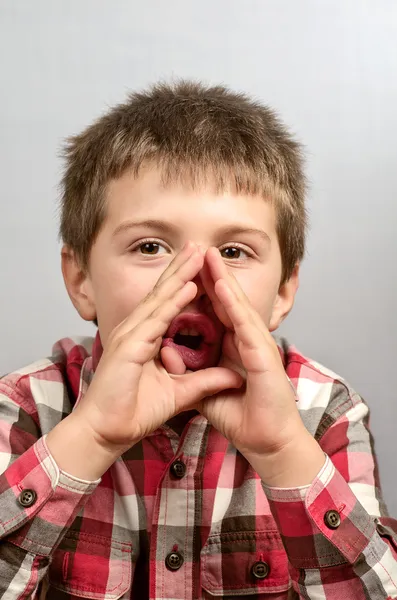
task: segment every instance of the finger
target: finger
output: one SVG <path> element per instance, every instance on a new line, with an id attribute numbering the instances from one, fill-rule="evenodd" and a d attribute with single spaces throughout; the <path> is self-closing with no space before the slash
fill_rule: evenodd
<path id="1" fill-rule="evenodd" d="M 228 269 L 224 262 L 218 249 L 214 247 L 209 247 L 206 253 L 206 260 L 211 276 L 215 282 L 219 279 L 226 279 L 226 280 L 230 277 Z"/>
<path id="2" fill-rule="evenodd" d="M 232 323 L 236 334 L 239 340 L 249 348 L 256 349 L 262 345 L 264 341 L 264 337 L 263 333 L 256 325 L 250 313 L 246 308 L 239 300 L 228 282 L 220 278 L 215 284 L 215 291 L 219 299 L 222 303 Z"/>
<path id="3" fill-rule="evenodd" d="M 253 311 L 249 311 L 244 303 L 240 302 L 234 291 L 225 280 L 219 279 L 215 285 L 215 292 L 225 308 L 232 322 L 237 339 L 237 346 L 241 360 L 246 371 L 252 374 L 262 374 L 274 364 L 274 358 L 276 358 L 277 364 L 281 364 L 280 354 L 276 344 L 265 324 L 261 319 L 259 328 Z"/>
<path id="4" fill-rule="evenodd" d="M 224 279 L 234 292 L 236 296 L 245 307 L 250 314 L 252 319 L 260 329 L 263 325 L 263 321 L 257 312 L 252 306 L 244 291 L 235 277 L 229 270 L 225 264 L 217 248 L 213 247 L 207 251 L 207 266 L 215 284 L 220 279 Z"/>
<path id="5" fill-rule="evenodd" d="M 243 290 L 234 276 L 227 267 L 222 258 L 218 249 L 214 247 L 212 247 L 207 250 L 206 257 L 207 267 L 215 284 L 219 279 L 223 279 L 228 282 L 239 298 L 248 300 Z"/>
<path id="6" fill-rule="evenodd" d="M 204 259 L 201 253 L 196 249 L 188 259 L 182 264 L 176 270 L 172 275 L 163 281 L 159 286 L 155 287 L 149 295 L 146 301 L 142 304 L 143 314 L 148 314 L 149 311 L 155 310 L 163 304 L 174 297 L 188 282 L 193 280 L 201 269 L 203 265 Z"/>
<path id="7" fill-rule="evenodd" d="M 194 282 L 188 281 L 174 296 L 156 308 L 145 320 L 140 323 L 132 330 L 125 333 L 118 341 L 118 345 L 121 349 L 120 352 L 125 352 L 128 361 L 132 364 L 137 364 L 142 365 L 156 356 L 160 349 L 162 338 L 166 332 L 172 320 L 180 313 L 183 308 L 193 300 L 197 293 L 197 287 Z"/>
<path id="8" fill-rule="evenodd" d="M 214 310 L 218 318 L 226 327 L 231 328 L 231 322 L 226 312 L 218 298 L 215 293 L 214 286 L 214 281 L 212 277 L 208 266 L 206 260 L 200 272 L 200 278 L 202 282 L 204 289 L 210 300 Z"/>
<path id="9" fill-rule="evenodd" d="M 221 366 L 226 366 L 230 367 L 232 363 L 234 370 L 240 371 L 241 366 L 241 358 L 237 347 L 238 339 L 234 331 L 229 330 L 225 334 L 223 339 L 222 350 L 222 362 Z"/>
<path id="10" fill-rule="evenodd" d="M 243 383 L 243 379 L 239 374 L 232 370 L 220 367 L 214 367 L 185 374 L 176 379 L 176 404 L 177 412 L 179 412 L 193 406 L 205 397 L 214 395 L 224 390 L 239 388 Z"/>
<path id="11" fill-rule="evenodd" d="M 176 255 L 161 275 L 156 283 L 156 286 L 160 285 L 164 281 L 169 277 L 174 274 L 179 267 L 186 262 L 187 259 L 198 249 L 197 245 L 190 241 L 187 241 L 181 249 Z"/>
<path id="12" fill-rule="evenodd" d="M 162 274 L 156 283 L 153 289 L 143 300 L 134 311 L 113 330 L 112 337 L 117 337 L 119 338 L 129 331 L 139 322 L 144 319 L 146 315 L 150 314 L 151 310 L 149 303 L 154 290 L 158 289 L 161 285 L 168 277 L 173 275 L 180 267 L 190 260 L 192 256 L 197 250 L 197 246 L 191 242 L 189 240 L 174 258 Z"/>
<path id="13" fill-rule="evenodd" d="M 160 355 L 162 363 L 167 372 L 174 375 L 183 375 L 186 371 L 186 367 L 181 357 L 175 348 L 169 347 L 163 347 L 160 352 Z"/>
<path id="14" fill-rule="evenodd" d="M 207 267 L 215 284 L 220 279 L 225 280 L 234 291 L 237 296 L 241 301 L 246 303 L 248 307 L 252 308 L 248 299 L 243 290 L 231 271 L 228 269 L 223 260 L 218 249 L 214 247 L 208 249 L 206 259 Z"/>
<path id="15" fill-rule="evenodd" d="M 144 313 L 150 312 L 158 306 L 172 297 L 189 281 L 193 280 L 201 269 L 203 265 L 204 259 L 197 247 L 189 257 L 182 263 L 178 267 L 170 276 L 162 280 L 160 284 L 155 286 L 152 291 L 141 305 Z"/>
<path id="16" fill-rule="evenodd" d="M 147 319 L 154 310 L 171 299 L 190 281 L 195 277 L 202 267 L 204 259 L 202 255 L 197 248 L 184 260 L 170 277 L 162 281 L 160 285 L 156 286 L 151 292 L 138 306 L 115 330 L 112 337 L 119 339 L 129 331 L 133 330 L 137 325 Z"/>

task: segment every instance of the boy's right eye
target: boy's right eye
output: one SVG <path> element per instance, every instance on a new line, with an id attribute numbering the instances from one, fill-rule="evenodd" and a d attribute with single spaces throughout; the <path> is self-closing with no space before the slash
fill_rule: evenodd
<path id="1" fill-rule="evenodd" d="M 131 249 L 131 252 L 137 253 L 148 256 L 154 256 L 162 254 L 165 254 L 169 252 L 167 248 L 163 244 L 156 240 L 143 240 L 134 245 Z"/>
<path id="2" fill-rule="evenodd" d="M 147 242 L 145 243 L 140 245 L 139 248 L 142 254 L 149 254 L 151 255 L 158 254 L 160 247 L 161 246 L 157 243 L 153 242 Z"/>

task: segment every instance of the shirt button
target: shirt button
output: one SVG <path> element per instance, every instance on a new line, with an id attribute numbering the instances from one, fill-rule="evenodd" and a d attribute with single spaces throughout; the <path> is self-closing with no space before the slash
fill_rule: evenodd
<path id="1" fill-rule="evenodd" d="M 17 501 L 20 505 L 24 507 L 28 507 L 32 506 L 35 502 L 37 498 L 37 495 L 35 491 L 30 489 L 24 489 L 19 495 L 17 499 Z"/>
<path id="2" fill-rule="evenodd" d="M 175 571 L 179 569 L 182 565 L 184 561 L 182 555 L 178 552 L 171 552 L 166 556 L 165 563 L 167 568 Z"/>
<path id="3" fill-rule="evenodd" d="M 186 467 L 185 463 L 180 460 L 175 460 L 171 465 L 170 469 L 173 476 L 179 479 L 181 479 L 185 476 L 186 472 Z"/>
<path id="4" fill-rule="evenodd" d="M 262 561 L 257 561 L 252 565 L 251 572 L 254 578 L 258 579 L 262 579 L 266 578 L 269 573 L 269 566 L 266 562 Z"/>
<path id="5" fill-rule="evenodd" d="M 324 517 L 324 521 L 328 528 L 333 529 L 337 529 L 340 525 L 341 523 L 341 519 L 339 513 L 335 510 L 330 510 L 326 512 Z"/>

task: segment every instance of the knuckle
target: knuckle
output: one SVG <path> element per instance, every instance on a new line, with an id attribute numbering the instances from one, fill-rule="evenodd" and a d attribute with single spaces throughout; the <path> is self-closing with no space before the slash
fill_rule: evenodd
<path id="1" fill-rule="evenodd" d="M 157 298 L 159 294 L 159 283 L 156 283 L 154 287 L 152 289 L 147 295 L 144 299 L 142 303 L 145 304 L 149 303 L 152 300 Z"/>

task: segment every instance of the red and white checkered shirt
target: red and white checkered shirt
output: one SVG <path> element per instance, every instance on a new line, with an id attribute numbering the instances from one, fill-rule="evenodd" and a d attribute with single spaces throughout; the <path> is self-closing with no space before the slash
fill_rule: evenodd
<path id="1" fill-rule="evenodd" d="M 59 598 L 182 600 L 237 597 L 279 600 L 290 598 L 337 600 L 375 600 L 397 598 L 397 522 L 387 517 L 377 479 L 377 469 L 368 428 L 368 409 L 362 399 L 338 376 L 302 356 L 284 341 L 279 342 L 286 372 L 296 389 L 300 416 L 327 456 L 325 465 L 311 485 L 296 489 L 265 488 L 248 462 L 200 415 L 194 416 L 180 436 L 166 424 L 125 453 L 97 482 L 84 482 L 61 471 L 49 453 L 44 436 L 74 409 L 86 391 L 100 356 L 100 341 L 63 339 L 54 346 L 53 356 L 0 379 L 0 599 Z"/>

